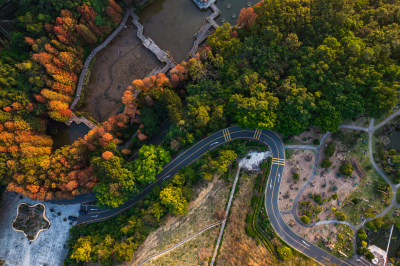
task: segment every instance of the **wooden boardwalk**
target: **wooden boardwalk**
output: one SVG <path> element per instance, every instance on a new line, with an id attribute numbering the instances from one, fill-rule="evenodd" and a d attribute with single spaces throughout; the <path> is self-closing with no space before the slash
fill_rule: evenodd
<path id="1" fill-rule="evenodd" d="M 84 123 L 82 124 L 84 124 L 91 129 L 98 127 L 96 124 L 89 120 L 85 117 L 84 116 L 78 117 L 74 112 L 72 116 L 67 122 L 64 123 L 69 126 L 74 122 L 78 124 Z"/>
<path id="2" fill-rule="evenodd" d="M 175 67 L 175 65 L 169 58 L 167 53 L 157 46 L 157 45 L 151 38 L 143 36 L 143 26 L 144 25 L 140 24 L 138 16 L 132 11 L 131 10 L 132 21 L 137 28 L 138 28 L 137 33 L 137 37 L 141 40 L 143 45 L 152 52 L 156 55 L 156 57 L 162 62 L 167 64 L 162 68 L 157 67 L 152 70 L 147 76 L 148 77 L 156 75 L 158 73 L 165 73 L 171 68 Z"/>
<path id="3" fill-rule="evenodd" d="M 75 97 L 69 108 L 73 111 L 80 99 L 84 83 L 88 81 L 86 79 L 89 69 L 90 63 L 98 52 L 108 45 L 118 34 L 125 26 L 128 19 L 131 15 L 133 24 L 137 27 L 137 37 L 141 40 L 143 45 L 153 53 L 162 62 L 167 64 L 161 68 L 157 67 L 152 70 L 146 77 L 149 77 L 157 74 L 158 73 L 165 73 L 171 68 L 175 67 L 175 64 L 169 58 L 167 53 L 157 46 L 153 40 L 143 35 L 143 26 L 144 25 L 140 24 L 138 16 L 134 13 L 133 9 L 128 9 L 125 14 L 120 24 L 106 39 L 106 40 L 94 49 L 85 60 L 84 66 L 81 72 L 79 79 Z M 77 117 L 74 113 L 70 120 L 65 123 L 70 126 L 72 122 L 83 123 L 92 129 L 97 126 L 91 122 L 83 117 Z"/>
<path id="4" fill-rule="evenodd" d="M 220 11 L 216 5 L 212 2 L 206 7 L 212 7 L 210 8 L 214 11 L 213 12 L 210 16 L 206 18 L 207 22 L 207 24 L 202 27 L 195 35 L 195 41 L 192 48 L 190 52 L 190 57 L 195 57 L 197 51 L 200 44 L 207 38 L 210 33 L 210 30 L 212 27 L 216 29 L 219 26 L 217 22 L 216 24 L 215 18 L 219 17 Z"/>

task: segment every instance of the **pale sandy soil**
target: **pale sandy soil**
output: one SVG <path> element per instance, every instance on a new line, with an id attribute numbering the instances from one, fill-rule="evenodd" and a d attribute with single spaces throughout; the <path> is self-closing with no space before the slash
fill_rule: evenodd
<path id="1" fill-rule="evenodd" d="M 246 216 L 252 212 L 250 207 L 254 184 L 256 175 L 253 174 L 248 176 L 244 173 L 239 182 L 239 191 L 236 195 L 233 202 L 230 215 L 228 219 L 219 253 L 216 262 L 217 265 L 269 265 L 273 264 L 273 260 L 269 252 L 263 244 L 248 236 L 245 231 Z"/>
<path id="2" fill-rule="evenodd" d="M 345 253 L 351 253 L 353 237 L 352 235 L 353 233 L 351 228 L 345 225 L 328 224 L 315 226 L 311 227 L 305 227 L 297 223 L 294 218 L 292 214 L 281 214 L 285 222 L 290 225 L 290 229 L 295 233 L 309 242 L 321 247 L 324 246 L 328 251 L 330 247 L 336 250 L 338 249 Z M 340 240 L 337 237 L 337 233 L 341 233 L 344 239 Z M 344 247 L 340 247 L 345 243 L 350 242 Z M 334 253 L 336 251 L 332 251 L 334 255 L 339 255 Z"/>
<path id="3" fill-rule="evenodd" d="M 207 187 L 197 188 L 197 190 L 201 190 L 197 198 L 189 204 L 189 210 L 186 216 L 180 217 L 169 216 L 165 224 L 148 236 L 146 240 L 139 248 L 131 261 L 132 265 L 136 265 L 151 256 L 167 249 L 199 231 L 203 228 L 218 221 L 214 216 L 215 210 L 223 210 L 227 200 L 230 189 L 225 180 L 215 178 Z M 148 262 L 144 265 L 177 265 L 181 261 L 185 261 L 185 265 L 199 265 L 208 260 L 209 256 L 212 256 L 213 249 L 215 240 L 218 235 L 218 229 L 214 228 L 198 236 L 194 239 L 186 243 L 170 253 L 163 255 L 156 259 Z M 190 246 L 190 253 L 188 248 Z"/>
<path id="4" fill-rule="evenodd" d="M 323 199 L 328 199 L 334 192 L 338 193 L 338 200 L 332 200 L 324 202 L 322 206 L 323 210 L 318 216 L 322 222 L 324 220 L 334 219 L 332 210 L 332 207 L 338 208 L 343 200 L 353 191 L 358 187 L 355 185 L 360 183 L 360 178 L 354 170 L 352 177 L 346 178 L 342 176 L 338 178 L 337 174 L 342 163 L 351 158 L 348 155 L 348 150 L 344 149 L 340 142 L 335 142 L 337 145 L 335 154 L 330 159 L 332 165 L 327 171 L 319 166 L 324 158 L 324 151 L 326 144 L 331 141 L 330 135 L 326 140 L 323 146 L 317 167 L 317 171 L 313 180 L 305 189 L 299 199 L 299 202 L 306 200 L 310 200 L 315 205 L 314 200 L 309 198 L 309 194 L 321 194 Z M 301 211 L 297 208 L 298 215 L 301 216 Z M 335 192 L 335 187 L 337 188 Z"/>
<path id="5" fill-rule="evenodd" d="M 287 159 L 285 163 L 284 173 L 283 174 L 279 192 L 280 193 L 279 202 L 279 207 L 281 211 L 288 211 L 292 209 L 294 199 L 298 193 L 298 191 L 306 182 L 311 175 L 312 171 L 311 167 L 313 164 L 315 159 L 315 155 L 314 151 L 310 150 L 289 150 L 293 153 L 290 159 Z M 300 177 L 298 182 L 293 179 L 293 173 L 295 172 L 299 173 Z"/>

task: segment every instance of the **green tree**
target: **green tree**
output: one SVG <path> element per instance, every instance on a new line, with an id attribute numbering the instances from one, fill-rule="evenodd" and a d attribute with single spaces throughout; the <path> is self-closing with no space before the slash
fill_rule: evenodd
<path id="1" fill-rule="evenodd" d="M 237 155 L 233 150 L 220 150 L 217 158 L 209 158 L 208 163 L 207 163 L 202 166 L 201 167 L 201 171 L 204 179 L 208 180 L 212 179 L 213 175 L 216 174 L 221 174 L 227 171 L 228 166 L 236 159 Z"/>
<path id="2" fill-rule="evenodd" d="M 336 211 L 335 213 L 335 217 L 340 221 L 345 221 L 347 218 L 347 216 L 343 213 L 339 211 Z"/>
<path id="3" fill-rule="evenodd" d="M 328 143 L 327 147 L 326 147 L 324 152 L 325 156 L 330 157 L 332 157 L 334 154 L 336 149 L 336 145 L 332 142 Z"/>
<path id="4" fill-rule="evenodd" d="M 91 258 L 92 246 L 91 237 L 89 236 L 87 237 L 79 238 L 76 244 L 74 245 L 72 255 L 71 253 L 71 258 L 74 259 L 79 262 L 88 262 Z"/>
<path id="5" fill-rule="evenodd" d="M 138 154 L 138 158 L 131 163 L 128 163 L 128 167 L 133 173 L 135 180 L 141 183 L 141 184 L 145 184 L 149 182 L 153 182 L 155 179 L 155 175 L 161 172 L 164 164 L 170 161 L 171 157 L 168 151 L 163 148 L 159 146 L 149 145 L 143 145 L 139 150 Z"/>
<path id="6" fill-rule="evenodd" d="M 350 163 L 346 162 L 342 164 L 339 170 L 340 170 L 341 173 L 346 176 L 351 176 L 353 172 L 353 167 Z"/>
<path id="7" fill-rule="evenodd" d="M 292 260 L 293 256 L 292 251 L 289 247 L 283 245 L 277 248 L 277 249 L 280 256 L 284 261 L 288 261 Z"/>
<path id="8" fill-rule="evenodd" d="M 235 119 L 241 127 L 245 128 L 249 128 L 270 129 L 274 127 L 277 116 L 275 112 L 277 108 L 279 102 L 278 98 L 274 97 L 271 93 L 264 93 L 256 97 L 243 97 L 242 95 L 236 94 L 232 96 L 229 102 L 229 107 L 231 112 Z"/>
<path id="9" fill-rule="evenodd" d="M 300 177 L 298 173 L 296 172 L 294 173 L 293 174 L 293 178 L 295 181 L 299 181 L 299 177 Z"/>
<path id="10" fill-rule="evenodd" d="M 309 217 L 305 215 L 304 215 L 300 217 L 301 221 L 305 224 L 309 224 L 311 221 Z"/>
<path id="11" fill-rule="evenodd" d="M 183 196 L 181 188 L 173 186 L 170 185 L 162 190 L 160 194 L 161 203 L 166 206 L 173 215 L 184 215 L 187 213 L 188 209 L 188 203 L 185 197 Z"/>
<path id="12" fill-rule="evenodd" d="M 153 214 L 157 221 L 161 220 L 160 219 L 163 215 L 165 211 L 163 207 L 159 202 L 157 202 L 152 205 L 150 210 L 152 214 Z"/>
<path id="13" fill-rule="evenodd" d="M 306 88 L 298 87 L 294 84 L 294 79 L 287 79 L 287 90 L 289 90 L 288 96 L 286 98 L 282 103 L 280 107 L 278 119 L 277 130 L 282 133 L 286 136 L 292 135 L 296 135 L 300 133 L 306 129 L 309 125 L 312 118 L 312 114 L 315 109 L 315 99 L 314 95 L 310 92 L 308 92 Z"/>
<path id="14" fill-rule="evenodd" d="M 321 168 L 322 167 L 326 169 L 332 166 L 332 162 L 330 162 L 329 158 L 324 158 L 321 164 Z"/>

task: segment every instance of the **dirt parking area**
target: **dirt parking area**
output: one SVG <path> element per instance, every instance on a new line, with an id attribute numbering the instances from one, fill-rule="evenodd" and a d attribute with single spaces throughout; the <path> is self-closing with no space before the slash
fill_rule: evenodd
<path id="1" fill-rule="evenodd" d="M 110 43 L 110 44 L 97 54 L 95 61 L 90 71 L 89 81 L 84 95 L 83 104 L 77 108 L 82 112 L 87 112 L 91 114 L 93 118 L 100 122 L 104 121 L 121 110 L 122 106 L 121 98 L 124 92 L 134 79 L 142 79 L 156 67 L 162 67 L 162 63 L 157 59 L 155 55 L 142 45 L 140 40 L 136 35 L 137 29 L 132 23 L 129 19 L 125 27 Z"/>
<path id="2" fill-rule="evenodd" d="M 187 215 L 180 217 L 169 216 L 165 224 L 149 235 L 144 243 L 139 248 L 136 252 L 131 262 L 135 265 L 154 255 L 171 247 L 190 236 L 195 234 L 203 228 L 218 221 L 215 215 L 215 211 L 224 209 L 230 190 L 230 188 L 224 179 L 215 179 L 205 188 L 201 186 L 196 189 L 199 193 L 195 200 L 190 202 Z M 176 265 L 180 264 L 191 265 L 201 265 L 209 260 L 212 255 L 216 238 L 219 232 L 219 226 L 205 232 L 174 250 L 166 254 L 147 262 L 143 265 Z"/>
<path id="3" fill-rule="evenodd" d="M 315 159 L 315 153 L 310 150 L 286 150 L 285 153 L 291 158 L 286 159 L 284 171 L 279 191 L 280 195 L 279 202 L 279 207 L 281 211 L 290 211 L 292 208 L 294 200 L 298 193 L 298 190 L 306 183 L 312 172 L 312 167 L 314 163 Z M 296 173 L 299 175 L 297 180 L 295 180 L 294 175 Z"/>

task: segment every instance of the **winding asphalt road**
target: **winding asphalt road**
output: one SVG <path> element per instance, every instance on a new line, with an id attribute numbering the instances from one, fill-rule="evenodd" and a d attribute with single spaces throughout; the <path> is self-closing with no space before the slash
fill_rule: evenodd
<path id="1" fill-rule="evenodd" d="M 279 189 L 282 178 L 285 162 L 285 156 L 284 145 L 278 136 L 273 132 L 268 130 L 248 129 L 243 129 L 237 126 L 234 126 L 217 132 L 209 136 L 198 142 L 190 148 L 184 151 L 164 166 L 163 171 L 156 176 L 156 181 L 150 184 L 137 196 L 120 207 L 110 210 L 102 210 L 95 207 L 93 212 L 88 206 L 88 214 L 80 216 L 78 220 L 78 224 L 92 223 L 109 219 L 125 211 L 133 206 L 147 195 L 156 186 L 161 185 L 163 181 L 171 178 L 182 168 L 194 162 L 205 153 L 234 140 L 240 139 L 255 140 L 269 146 L 273 159 L 270 174 L 265 191 L 265 207 L 273 227 L 278 235 L 293 248 L 322 264 L 351 265 L 351 264 L 339 259 L 316 246 L 306 241 L 291 231 L 284 221 L 279 211 L 278 203 Z"/>

